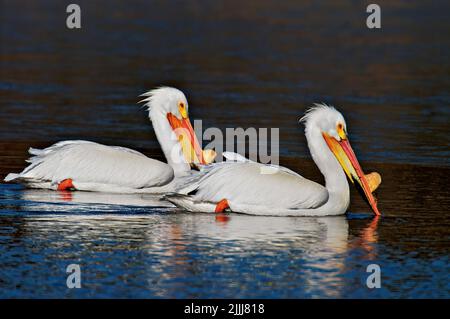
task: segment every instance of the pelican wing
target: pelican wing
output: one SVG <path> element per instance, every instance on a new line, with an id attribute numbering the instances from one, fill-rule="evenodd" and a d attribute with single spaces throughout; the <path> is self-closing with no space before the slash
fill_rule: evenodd
<path id="1" fill-rule="evenodd" d="M 72 179 L 77 189 L 84 190 L 126 191 L 128 189 L 139 189 L 162 186 L 172 181 L 174 176 L 172 168 L 167 164 L 147 157 L 141 153 L 127 148 L 113 146 L 109 146 L 87 141 L 62 141 L 42 150 L 30 148 L 29 152 L 33 156 L 27 161 L 31 164 L 19 174 L 9 174 L 4 181 L 18 181 L 33 187 L 54 189 L 60 181 L 68 178 Z"/>
<path id="2" fill-rule="evenodd" d="M 248 161 L 239 161 L 237 162 L 227 162 L 216 164 L 206 170 L 200 180 L 188 186 L 191 193 L 190 199 L 202 209 L 207 208 L 206 203 L 216 203 L 223 199 L 227 199 L 232 210 L 236 211 L 233 206 L 242 211 L 242 207 L 258 207 L 292 209 L 309 209 L 318 207 L 324 204 L 328 198 L 328 192 L 323 186 L 311 181 L 284 167 L 270 166 Z"/>

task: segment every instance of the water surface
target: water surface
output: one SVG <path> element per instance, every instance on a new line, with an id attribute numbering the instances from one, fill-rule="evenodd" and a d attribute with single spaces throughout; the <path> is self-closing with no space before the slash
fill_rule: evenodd
<path id="1" fill-rule="evenodd" d="M 65 27 L 65 2 L 43 1 L 1 2 L 0 9 L 0 177 L 24 169 L 27 147 L 46 147 L 59 140 L 82 139 L 134 148 L 158 159 L 163 159 L 144 109 L 137 105 L 138 95 L 158 85 L 173 85 L 183 90 L 189 99 L 191 119 L 203 119 L 203 128 L 252 127 L 280 128 L 281 163 L 318 182 L 324 182 L 309 156 L 299 118 L 314 101 L 336 105 L 345 115 L 353 146 L 366 171 L 379 171 L 384 181 L 377 192 L 382 218 L 374 220 L 367 205 L 353 189 L 349 215 L 330 218 L 280 218 L 233 215 L 225 222 L 207 214 L 189 214 L 149 196 L 54 192 L 27 190 L 18 185 L 0 184 L 0 297 L 206 297 L 331 297 L 386 298 L 449 297 L 449 164 L 450 83 L 448 2 L 392 1 L 382 3 L 382 30 L 370 30 L 365 27 L 365 4 L 360 2 L 238 1 L 149 2 L 77 1 L 82 9 L 82 30 L 70 30 Z M 65 266 L 78 262 L 82 269 L 82 289 L 67 290 Z M 382 288 L 371 290 L 365 285 L 367 264 L 377 263 L 382 269 Z"/>

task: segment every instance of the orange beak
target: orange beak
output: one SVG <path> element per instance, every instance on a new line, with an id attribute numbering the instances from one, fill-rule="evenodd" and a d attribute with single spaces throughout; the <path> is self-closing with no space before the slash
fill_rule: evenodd
<path id="1" fill-rule="evenodd" d="M 188 117 L 183 117 L 181 120 L 171 113 L 167 113 L 167 118 L 169 123 L 176 135 L 181 145 L 182 151 L 184 156 L 186 160 L 189 164 L 193 163 L 198 164 L 206 164 L 208 163 L 204 160 L 203 153 L 196 136 L 194 130 Z"/>
<path id="2" fill-rule="evenodd" d="M 355 179 L 361 187 L 375 215 L 381 215 L 377 207 L 377 202 L 374 196 L 371 191 L 369 184 L 352 148 L 349 141 L 346 137 L 341 139 L 341 141 L 337 141 L 334 137 L 330 136 L 326 133 L 322 133 L 325 140 L 328 146 L 335 156 L 344 170 L 348 177 L 353 184 Z"/>

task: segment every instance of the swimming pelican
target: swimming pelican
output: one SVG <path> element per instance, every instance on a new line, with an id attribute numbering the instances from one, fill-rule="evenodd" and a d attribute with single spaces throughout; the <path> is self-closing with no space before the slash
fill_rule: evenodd
<path id="1" fill-rule="evenodd" d="M 316 104 L 313 108 L 309 109 L 302 119 L 305 125 L 305 133 L 309 149 L 313 159 L 325 178 L 325 187 L 313 181 L 309 180 L 290 170 L 281 166 L 265 165 L 248 160 L 238 154 L 225 152 L 224 156 L 230 161 L 215 164 L 204 170 L 204 174 L 185 188 L 182 194 L 170 194 L 165 197 L 174 204 L 190 211 L 207 212 L 223 212 L 226 208 L 234 212 L 259 215 L 298 216 L 315 216 L 340 215 L 345 213 L 350 203 L 349 185 L 346 176 L 354 183 L 356 181 L 361 187 L 371 207 L 376 215 L 380 214 L 369 183 L 361 168 L 348 140 L 346 123 L 342 114 L 332 107 L 320 104 Z"/>
<path id="2" fill-rule="evenodd" d="M 169 87 L 162 87 L 144 93 L 142 102 L 148 107 L 149 117 L 153 125 L 159 143 L 167 160 L 167 164 L 147 157 L 141 153 L 127 148 L 115 146 L 108 146 L 92 142 L 80 140 L 59 142 L 43 150 L 30 148 L 29 153 L 35 155 L 27 161 L 31 164 L 18 174 L 11 173 L 4 179 L 8 182 L 12 181 L 22 183 L 31 188 L 41 188 L 59 190 L 74 189 L 78 190 L 129 193 L 162 193 L 176 190 L 178 177 L 183 178 L 190 175 L 191 164 L 205 164 L 214 158 L 213 151 L 202 151 L 188 117 L 188 103 L 186 97 L 180 90 Z"/>

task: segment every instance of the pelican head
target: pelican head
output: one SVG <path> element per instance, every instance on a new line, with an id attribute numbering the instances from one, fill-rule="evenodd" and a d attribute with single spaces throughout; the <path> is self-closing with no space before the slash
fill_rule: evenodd
<path id="1" fill-rule="evenodd" d="M 305 132 L 307 136 L 313 136 L 323 140 L 321 143 L 325 140 L 326 145 L 334 156 L 344 171 L 347 176 L 353 184 L 357 182 L 362 189 L 372 209 L 376 215 L 380 215 L 377 206 L 377 202 L 373 195 L 368 181 L 362 169 L 350 144 L 347 133 L 347 128 L 345 120 L 342 114 L 333 107 L 323 104 L 315 104 L 315 106 L 308 110 L 301 120 L 305 123 Z"/>
<path id="2" fill-rule="evenodd" d="M 141 95 L 145 97 L 145 98 L 139 102 L 144 102 L 150 112 L 149 116 L 152 121 L 152 115 L 159 113 L 165 115 L 170 114 L 176 117 L 181 120 L 188 118 L 188 103 L 186 98 L 183 92 L 175 88 L 171 87 L 160 87 L 149 91 Z"/>
<path id="3" fill-rule="evenodd" d="M 149 117 L 153 124 L 155 132 L 168 161 L 173 167 L 177 166 L 184 171 L 188 170 L 187 166 L 182 164 L 207 164 L 203 151 L 200 146 L 188 116 L 188 103 L 184 93 L 175 88 L 169 87 L 161 87 L 151 90 L 141 95 L 146 98 L 140 101 L 145 103 L 144 105 L 148 107 Z M 184 156 L 178 156 L 180 152 Z M 176 163 L 181 161 L 183 163 Z"/>

